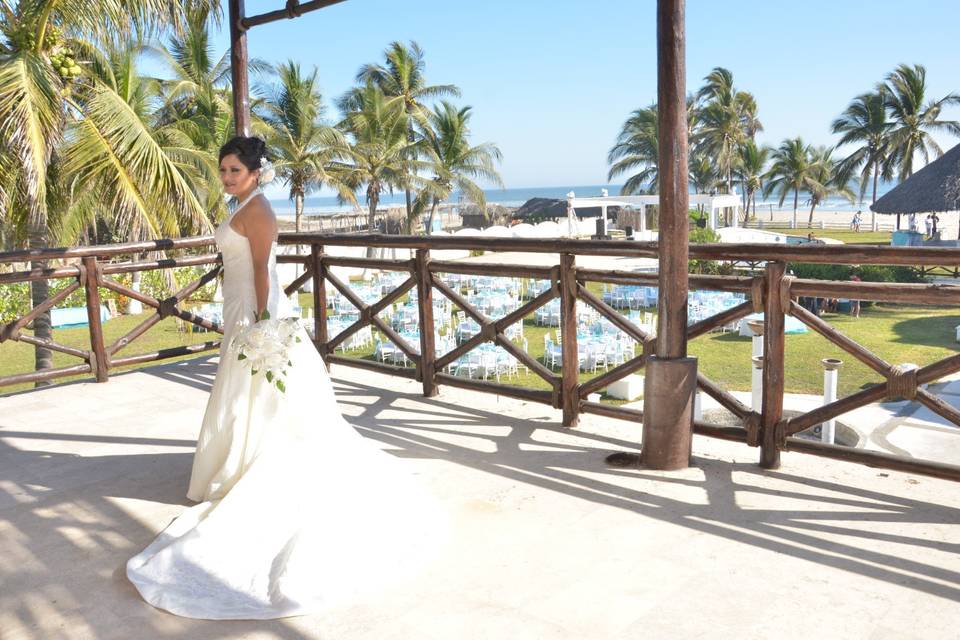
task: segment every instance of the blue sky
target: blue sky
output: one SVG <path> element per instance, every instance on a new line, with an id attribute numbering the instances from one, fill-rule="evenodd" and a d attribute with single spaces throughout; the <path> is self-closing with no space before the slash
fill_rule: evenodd
<path id="1" fill-rule="evenodd" d="M 379 61 L 388 42 L 416 40 L 426 52 L 426 75 L 429 83 L 457 83 L 463 94 L 459 102 L 472 105 L 474 142 L 495 142 L 504 154 L 501 172 L 507 187 L 606 184 L 606 155 L 629 112 L 656 100 L 655 2 L 651 0 L 445 0 L 350 0 L 294 19 L 253 28 L 248 35 L 250 55 L 274 62 L 296 59 L 306 68 L 317 65 L 330 119 L 337 115 L 330 101 L 351 86 L 360 65 Z M 900 63 L 926 65 L 930 99 L 960 90 L 956 25 L 960 23 L 960 3 L 955 0 L 806 0 L 802 2 L 687 0 L 687 89 L 694 92 L 715 65 L 732 70 L 737 88 L 754 93 L 765 129 L 759 140 L 772 145 L 798 135 L 815 144 L 835 144 L 829 125 L 854 96 L 869 89 Z M 246 0 L 248 16 L 284 6 L 282 0 Z M 945 149 L 958 141 L 948 135 L 938 136 Z M 230 41 L 224 31 L 215 38 L 224 50 Z M 945 115 L 960 120 L 960 109 L 953 108 Z"/>

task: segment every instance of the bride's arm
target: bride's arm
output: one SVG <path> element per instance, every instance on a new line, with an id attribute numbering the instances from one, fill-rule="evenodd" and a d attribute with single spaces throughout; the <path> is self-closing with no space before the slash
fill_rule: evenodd
<path id="1" fill-rule="evenodd" d="M 268 266 L 271 246 L 276 236 L 277 230 L 275 217 L 270 209 L 264 206 L 251 206 L 256 204 L 252 202 L 248 209 L 245 213 L 244 228 L 250 245 L 253 265 L 253 271 L 254 287 L 257 301 L 256 318 L 260 317 L 267 306 L 270 283 Z"/>

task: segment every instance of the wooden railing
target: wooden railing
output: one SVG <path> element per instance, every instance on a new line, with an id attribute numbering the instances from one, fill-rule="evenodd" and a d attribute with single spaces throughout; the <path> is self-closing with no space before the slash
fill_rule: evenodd
<path id="1" fill-rule="evenodd" d="M 284 288 L 287 296 L 312 280 L 315 345 L 325 361 L 418 379 L 426 396 L 434 396 L 442 384 L 525 399 L 561 409 L 564 425 L 575 427 L 582 412 L 642 422 L 641 410 L 590 401 L 588 396 L 643 367 L 653 351 L 655 338 L 588 290 L 587 282 L 658 285 L 657 274 L 579 268 L 575 258 L 584 255 L 657 257 L 658 244 L 610 240 L 554 240 L 506 238 L 304 234 L 282 234 L 280 244 L 309 246 L 308 254 L 278 256 L 278 262 L 302 264 L 305 272 Z M 796 279 L 784 274 L 786 261 L 829 264 L 928 265 L 960 265 L 960 249 L 861 246 L 810 245 L 707 244 L 690 246 L 690 259 L 764 262 L 762 276 L 689 276 L 691 289 L 744 292 L 749 301 L 688 326 L 688 341 L 756 311 L 764 311 L 762 409 L 758 413 L 701 373 L 697 386 L 737 418 L 736 426 L 696 420 L 694 432 L 760 447 L 763 466 L 776 466 L 781 451 L 798 451 L 870 465 L 960 480 L 960 466 L 817 442 L 793 437 L 805 429 L 884 398 L 904 398 L 918 402 L 956 426 L 960 426 L 960 412 L 920 386 L 960 370 L 960 355 L 954 355 L 915 370 L 888 363 L 796 303 L 798 295 L 923 304 L 960 304 L 960 285 L 847 282 Z M 0 378 L 0 385 L 91 372 L 104 381 L 110 366 L 149 361 L 215 347 L 215 343 L 117 359 L 114 354 L 169 314 L 215 330 L 220 329 L 178 307 L 184 298 L 216 274 L 217 267 L 165 300 L 155 300 L 109 280 L 110 273 L 217 263 L 215 254 L 139 263 L 102 263 L 113 256 L 146 251 L 206 248 L 212 243 L 208 237 L 156 243 L 72 249 L 33 253 L 0 254 L 0 262 L 79 257 L 81 264 L 0 275 L 0 285 L 40 278 L 76 278 L 70 289 L 87 288 L 91 349 L 86 352 L 53 343 L 46 345 L 84 359 L 84 365 Z M 796 416 L 784 418 L 784 316 L 791 315 L 884 377 L 885 381 Z M 643 346 L 640 354 L 590 380 L 580 382 L 576 337 L 576 302 L 585 303 Z M 551 286 L 502 318 L 489 318 L 437 276 L 448 273 L 548 279 Z M 548 384 L 548 391 L 443 373 L 445 367 L 484 342 L 496 343 Z M 561 363 L 559 376 L 514 344 L 504 331 L 556 297 L 560 299 Z M 111 346 L 104 346 L 97 313 L 99 286 L 136 297 L 157 310 L 154 315 Z M 436 290 L 481 325 L 477 335 L 444 354 L 435 353 L 433 299 Z M 336 347 L 367 325 L 385 335 L 415 366 L 411 368 L 334 354 Z M 408 272 L 408 278 L 375 304 L 366 304 L 330 268 L 339 266 Z M 431 259 L 430 251 L 459 249 L 559 254 L 559 262 L 552 266 L 466 263 Z M 418 292 L 420 343 L 416 349 L 377 315 L 413 288 Z M 330 284 L 359 310 L 358 320 L 333 337 L 327 335 L 327 288 Z M 401 248 L 413 251 L 412 259 L 384 259 L 332 256 L 324 252 L 330 246 Z M 31 340 L 19 331 L 42 310 L 56 304 L 66 294 L 62 292 L 25 316 L 0 327 L 0 339 Z"/>
<path id="2" fill-rule="evenodd" d="M 130 345 L 165 318 L 173 316 L 211 331 L 223 332 L 220 327 L 180 307 L 195 291 L 215 278 L 220 272 L 220 256 L 215 253 L 195 253 L 213 248 L 213 237 L 190 238 L 109 245 L 0 253 L 0 266 L 58 261 L 61 265 L 0 273 L 0 286 L 43 280 L 70 280 L 70 284 L 22 316 L 0 325 L 0 344 L 8 340 L 24 342 L 76 357 L 83 362 L 69 366 L 27 372 L 0 377 L 0 387 L 51 380 L 68 376 L 93 374 L 98 382 L 106 382 L 111 368 L 160 360 L 197 353 L 219 347 L 219 340 L 164 349 L 154 352 L 118 357 L 118 353 Z M 85 291 L 90 347 L 87 351 L 22 332 L 31 322 L 81 288 Z M 112 290 L 155 309 L 154 313 L 127 333 L 109 345 L 105 342 L 100 316 L 101 288 Z M 120 274 L 203 265 L 211 265 L 212 269 L 164 299 L 158 299 L 125 286 L 111 277 Z M 113 261 L 117 258 L 151 252 L 166 252 L 192 250 L 193 255 L 144 261 Z"/>

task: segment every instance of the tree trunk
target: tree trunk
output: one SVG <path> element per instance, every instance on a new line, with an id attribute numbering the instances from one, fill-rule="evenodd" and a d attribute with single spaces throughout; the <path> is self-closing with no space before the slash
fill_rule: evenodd
<path id="1" fill-rule="evenodd" d="M 376 211 L 378 203 L 378 193 L 374 193 L 369 196 L 368 225 L 368 233 L 374 233 L 376 230 Z M 367 258 L 373 258 L 377 257 L 375 248 L 371 246 L 368 246 L 367 251 Z"/>
<path id="2" fill-rule="evenodd" d="M 436 197 L 433 200 L 431 209 L 427 220 L 426 231 L 426 235 L 431 235 L 434 218 L 436 213 L 439 201 Z"/>
<path id="3" fill-rule="evenodd" d="M 50 312 L 48 311 L 37 316 L 32 323 L 33 329 L 33 334 L 36 338 L 52 340 L 52 330 Z M 31 308 L 36 308 L 46 301 L 49 296 L 49 280 L 36 280 L 31 283 Z M 45 223 L 31 226 L 28 236 L 28 244 L 31 249 L 42 249 L 47 247 L 47 232 Z M 51 350 L 45 347 L 35 346 L 35 371 L 53 368 L 53 355 Z M 31 261 L 31 269 L 45 269 L 48 265 L 46 261 Z M 34 387 L 41 387 L 51 385 L 51 381 L 36 381 Z"/>
<path id="4" fill-rule="evenodd" d="M 811 199 L 811 208 L 808 221 L 808 228 L 812 228 L 813 222 L 813 216 L 816 205 L 816 203 L 815 199 Z"/>
<path id="5" fill-rule="evenodd" d="M 793 210 L 792 223 L 792 228 L 796 228 L 797 219 L 798 199 L 798 188 L 795 188 L 795 194 Z"/>
<path id="6" fill-rule="evenodd" d="M 295 205 L 295 230 L 298 234 L 301 231 L 302 217 L 304 205 L 304 197 L 303 193 L 297 192 L 294 197 Z M 299 253 L 300 249 L 298 244 L 297 249 L 297 253 Z"/>

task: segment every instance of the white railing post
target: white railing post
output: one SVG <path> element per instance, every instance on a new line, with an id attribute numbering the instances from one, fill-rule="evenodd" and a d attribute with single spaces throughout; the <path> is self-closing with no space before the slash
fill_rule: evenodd
<path id="1" fill-rule="evenodd" d="M 843 363 L 842 360 L 831 358 L 826 358 L 821 361 L 824 368 L 824 389 L 823 404 L 826 405 L 837 400 L 837 387 L 839 371 Z M 821 424 L 821 441 L 830 444 L 835 444 L 835 419 L 831 419 Z"/>
<path id="2" fill-rule="evenodd" d="M 751 407 L 755 412 L 760 412 L 762 404 L 763 364 L 763 342 L 764 324 L 762 320 L 750 320 L 747 323 L 753 334 L 752 341 L 752 346 Z"/>

